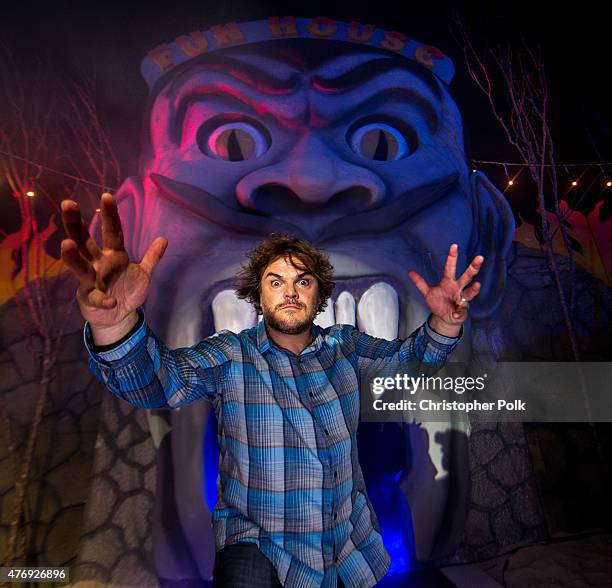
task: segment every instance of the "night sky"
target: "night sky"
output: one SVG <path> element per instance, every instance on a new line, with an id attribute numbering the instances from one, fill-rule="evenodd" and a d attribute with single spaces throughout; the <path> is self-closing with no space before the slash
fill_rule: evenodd
<path id="1" fill-rule="evenodd" d="M 609 80 L 610 70 L 609 22 L 593 3 L 579 2 L 568 8 L 547 9 L 538 2 L 477 3 L 473 2 L 373 2 L 369 3 L 318 1 L 298 3 L 259 1 L 208 0 L 197 2 L 51 2 L 41 3 L 23 2 L 5 3 L 0 20 L 0 39 L 26 72 L 36 58 L 48 63 L 51 71 L 72 76 L 83 70 L 95 77 L 102 114 L 121 161 L 123 177 L 136 172 L 139 135 L 147 88 L 139 73 L 140 61 L 152 47 L 190 31 L 233 20 L 254 20 L 273 15 L 320 16 L 371 23 L 384 29 L 401 31 L 420 41 L 437 46 L 454 60 L 456 73 L 451 87 L 463 113 L 470 154 L 475 159 L 518 161 L 518 157 L 498 129 L 484 97 L 468 78 L 461 52 L 451 33 L 451 15 L 456 11 L 469 28 L 474 39 L 518 43 L 523 39 L 531 46 L 541 46 L 549 80 L 556 152 L 558 162 L 612 161 L 612 85 Z M 498 185 L 504 181 L 503 171 L 482 167 Z M 10 229 L 11 211 L 3 205 L 1 229 Z M 582 201 L 587 210 L 606 194 L 590 194 Z M 517 196 L 507 194 L 515 208 L 522 205 Z M 0 125 L 5 115 L 0 103 Z"/>

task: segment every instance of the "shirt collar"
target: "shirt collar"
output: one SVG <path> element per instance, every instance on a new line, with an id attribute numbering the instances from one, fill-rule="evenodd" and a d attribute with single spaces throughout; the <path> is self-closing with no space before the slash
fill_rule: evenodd
<path id="1" fill-rule="evenodd" d="M 260 353 L 263 353 L 271 348 L 284 353 L 291 353 L 282 349 L 275 344 L 268 335 L 265 326 L 265 322 L 263 319 L 258 322 L 257 331 L 257 342 Z M 305 348 L 299 355 L 303 355 L 311 351 L 319 352 L 324 340 L 323 333 L 323 329 L 317 325 L 313 323 L 311 328 L 312 330 L 313 340 L 310 345 Z"/>

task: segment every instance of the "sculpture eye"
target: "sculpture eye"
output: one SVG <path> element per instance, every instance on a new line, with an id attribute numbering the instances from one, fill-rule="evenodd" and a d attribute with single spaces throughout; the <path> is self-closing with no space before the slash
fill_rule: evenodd
<path id="1" fill-rule="evenodd" d="M 221 124 L 211 129 L 209 125 L 205 124 L 199 129 L 197 139 L 200 150 L 207 155 L 232 162 L 245 161 L 259 156 L 266 152 L 270 144 L 269 137 L 259 128 L 253 124 L 243 121 L 233 121 Z"/>
<path id="2" fill-rule="evenodd" d="M 381 161 L 395 161 L 408 155 L 412 152 L 410 144 L 412 137 L 408 137 L 409 133 L 408 130 L 402 131 L 390 124 L 379 122 L 373 122 L 354 128 L 349 133 L 347 137 L 350 146 L 354 152 L 363 157 L 370 160 Z"/>

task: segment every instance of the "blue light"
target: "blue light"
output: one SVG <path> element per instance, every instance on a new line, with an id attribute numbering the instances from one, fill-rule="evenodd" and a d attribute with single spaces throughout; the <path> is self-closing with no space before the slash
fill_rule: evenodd
<path id="1" fill-rule="evenodd" d="M 202 492 L 206 505 L 211 513 L 216 505 L 216 482 L 218 474 L 219 449 L 217 438 L 217 424 L 216 417 L 213 410 L 209 410 L 206 430 L 202 440 L 203 464 L 204 473 L 202 481 Z"/>

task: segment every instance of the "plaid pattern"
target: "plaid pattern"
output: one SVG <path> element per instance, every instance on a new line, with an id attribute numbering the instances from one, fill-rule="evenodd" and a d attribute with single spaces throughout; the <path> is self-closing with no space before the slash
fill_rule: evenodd
<path id="1" fill-rule="evenodd" d="M 347 588 L 374 586 L 386 573 L 391 562 L 381 537 L 379 523 L 368 496 L 358 458 L 356 433 L 359 420 L 359 371 L 417 360 L 430 364 L 443 364 L 461 337 L 447 338 L 430 329 L 427 321 L 404 341 L 378 339 L 367 335 L 349 325 L 337 325 L 324 329 L 313 324 L 313 343 L 298 355 L 278 347 L 267 335 L 263 320 L 257 326 L 238 333 L 220 331 L 189 348 L 168 349 L 144 323 L 125 341 L 111 350 L 95 352 L 88 323 L 85 327 L 84 339 L 90 356 L 89 368 L 116 396 L 139 408 L 178 408 L 203 397 L 212 402 L 218 421 L 220 455 L 216 505 L 212 517 L 217 550 L 239 541 L 254 542 L 275 566 L 282 584 L 292 588 L 320 587 L 335 588 L 339 574 Z"/>

